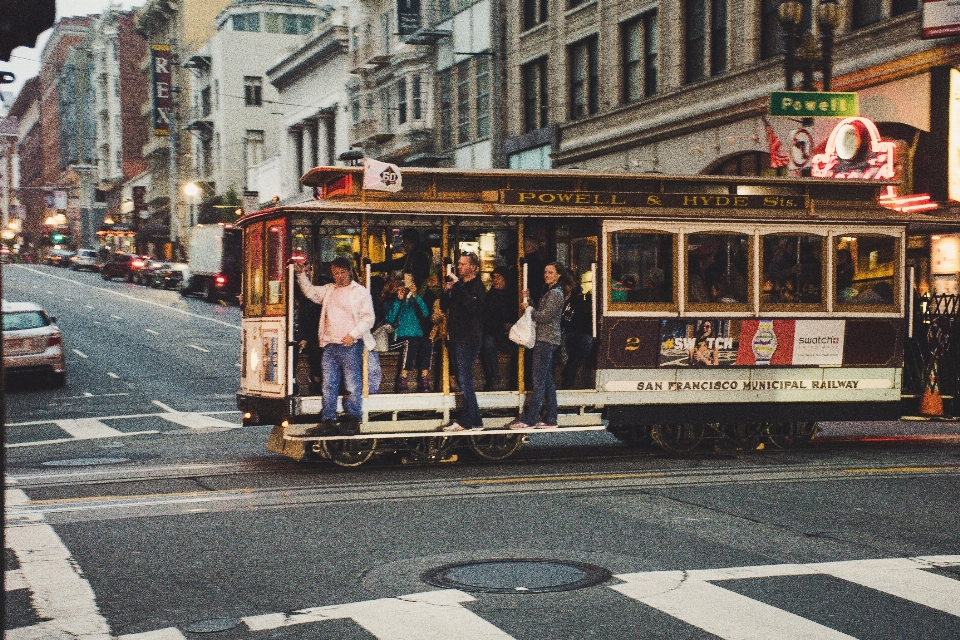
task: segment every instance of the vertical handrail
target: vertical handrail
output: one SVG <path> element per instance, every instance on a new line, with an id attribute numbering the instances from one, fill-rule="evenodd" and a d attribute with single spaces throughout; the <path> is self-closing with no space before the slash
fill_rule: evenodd
<path id="1" fill-rule="evenodd" d="M 287 389 L 286 394 L 288 397 L 294 394 L 295 375 L 297 364 L 297 357 L 296 359 L 297 348 L 294 342 L 294 323 L 295 317 L 294 302 L 295 270 L 293 264 L 287 264 L 287 311 L 286 315 L 287 325 L 287 381 Z"/>
<path id="2" fill-rule="evenodd" d="M 909 287 L 908 292 L 909 300 L 908 323 L 908 338 L 913 339 L 914 311 L 915 297 L 914 293 L 915 279 L 915 267 L 909 267 Z"/>
<path id="3" fill-rule="evenodd" d="M 592 335 L 595 340 L 597 337 L 597 286 L 597 262 L 593 262 L 591 265 L 591 295 Z"/>

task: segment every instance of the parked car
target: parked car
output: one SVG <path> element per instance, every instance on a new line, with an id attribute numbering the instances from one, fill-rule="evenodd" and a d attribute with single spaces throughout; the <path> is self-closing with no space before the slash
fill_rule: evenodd
<path id="1" fill-rule="evenodd" d="M 141 256 L 133 254 L 115 253 L 101 267 L 101 275 L 104 280 L 112 280 L 116 278 L 121 278 L 133 283 L 135 273 L 144 267 L 150 259 L 148 256 Z"/>
<path id="2" fill-rule="evenodd" d="M 28 302 L 10 302 L 2 300 L 2 313 L 3 365 L 8 373 L 13 372 L 20 374 L 31 372 L 39 372 L 45 374 L 53 385 L 59 387 L 65 385 L 66 371 L 62 334 L 55 324 L 56 318 L 52 318 L 38 305 Z"/>
<path id="3" fill-rule="evenodd" d="M 179 289 L 182 282 L 186 281 L 189 277 L 189 266 L 185 263 L 165 263 L 165 267 L 154 271 L 151 287 L 169 289 Z"/>
<path id="4" fill-rule="evenodd" d="M 76 254 L 70 258 L 69 263 L 70 269 L 77 271 L 83 270 L 96 271 L 100 269 L 99 260 L 99 256 L 98 252 L 92 249 L 79 249 Z"/>
<path id="5" fill-rule="evenodd" d="M 43 257 L 43 263 L 52 266 L 67 267 L 70 263 L 70 258 L 74 257 L 74 252 L 72 251 L 60 249 L 52 249 Z"/>
<path id="6" fill-rule="evenodd" d="M 154 275 L 157 270 L 164 268 L 171 263 L 155 260 L 148 260 L 142 267 L 134 272 L 132 279 L 134 283 L 146 286 L 153 286 Z"/>

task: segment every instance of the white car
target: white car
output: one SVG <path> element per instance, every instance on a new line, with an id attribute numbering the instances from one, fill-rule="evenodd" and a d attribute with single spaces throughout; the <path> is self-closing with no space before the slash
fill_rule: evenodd
<path id="1" fill-rule="evenodd" d="M 69 265 L 71 270 L 86 270 L 95 271 L 99 270 L 99 257 L 98 252 L 92 249 L 80 249 L 74 256 L 70 258 Z"/>
<path id="2" fill-rule="evenodd" d="M 2 300 L 2 311 L 3 362 L 7 375 L 19 375 L 30 372 L 39 372 L 47 375 L 51 383 L 57 387 L 64 386 L 66 379 L 66 370 L 62 335 L 59 329 L 54 323 L 56 319 L 51 317 L 38 305 L 28 302 L 10 302 Z"/>

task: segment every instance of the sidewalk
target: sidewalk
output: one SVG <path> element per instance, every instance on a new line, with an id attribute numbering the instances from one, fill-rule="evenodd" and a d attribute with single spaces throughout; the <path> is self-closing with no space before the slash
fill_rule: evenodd
<path id="1" fill-rule="evenodd" d="M 899 440 L 910 441 L 935 440 L 960 441 L 960 418 L 950 417 L 940 417 L 928 419 L 913 419 L 894 421 L 870 422 L 825 422 L 819 423 L 820 430 L 813 440 L 817 441 L 872 440 Z"/>

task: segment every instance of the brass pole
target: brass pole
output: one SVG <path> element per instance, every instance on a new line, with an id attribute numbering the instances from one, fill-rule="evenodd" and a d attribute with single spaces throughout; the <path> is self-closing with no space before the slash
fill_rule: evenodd
<path id="1" fill-rule="evenodd" d="M 445 396 L 450 395 L 450 382 L 449 378 L 450 372 L 448 346 L 448 340 L 444 339 L 442 342 L 441 359 L 442 363 L 442 391 Z M 447 216 L 443 216 L 442 221 L 441 246 L 441 265 L 448 256 L 449 246 L 448 240 L 449 226 L 449 221 Z M 445 272 L 441 276 L 441 296 L 445 280 Z"/>
<path id="2" fill-rule="evenodd" d="M 517 262 L 518 284 L 518 309 L 523 297 L 523 268 L 522 261 L 525 256 L 524 237 L 524 222 L 522 218 L 518 223 L 518 241 Z M 517 369 L 518 383 L 518 393 L 522 394 L 525 393 L 525 347 L 518 345 Z"/>

